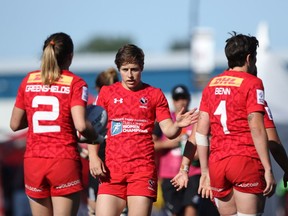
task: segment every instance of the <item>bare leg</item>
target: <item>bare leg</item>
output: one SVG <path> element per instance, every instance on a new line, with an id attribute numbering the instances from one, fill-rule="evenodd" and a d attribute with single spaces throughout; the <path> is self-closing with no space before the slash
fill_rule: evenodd
<path id="1" fill-rule="evenodd" d="M 101 194 L 97 196 L 96 209 L 96 215 L 99 216 L 119 216 L 126 205 L 126 201 L 125 200 L 115 196 L 106 194 Z M 130 209 L 129 210 L 130 212 Z"/>
<path id="2" fill-rule="evenodd" d="M 145 216 L 149 216 L 151 215 L 153 200 L 150 198 L 142 196 L 129 196 L 127 201 L 128 203 L 128 214 L 130 215 Z"/>
<path id="3" fill-rule="evenodd" d="M 184 210 L 184 216 L 197 216 L 198 214 L 197 215 L 197 210 L 194 206 L 190 205 L 188 206 L 186 206 Z"/>
<path id="4" fill-rule="evenodd" d="M 31 210 L 33 216 L 52 216 L 53 214 L 53 209 L 52 205 L 51 198 L 36 199 L 28 197 Z"/>
<path id="5" fill-rule="evenodd" d="M 237 207 L 237 211 L 241 213 L 250 214 L 254 214 L 261 213 L 264 211 L 265 201 L 265 197 L 261 194 L 253 194 L 240 192 L 236 190 L 234 190 L 234 195 Z"/>
<path id="6" fill-rule="evenodd" d="M 221 215 L 225 216 L 228 215 L 236 215 L 237 213 L 237 209 L 234 197 L 234 195 L 233 191 L 225 197 L 221 198 L 215 198 L 215 202 L 217 207 L 220 214 Z"/>
<path id="7" fill-rule="evenodd" d="M 75 216 L 77 215 L 80 203 L 80 192 L 79 192 L 64 196 L 58 196 L 52 197 L 53 209 L 53 215 L 62 216 Z"/>

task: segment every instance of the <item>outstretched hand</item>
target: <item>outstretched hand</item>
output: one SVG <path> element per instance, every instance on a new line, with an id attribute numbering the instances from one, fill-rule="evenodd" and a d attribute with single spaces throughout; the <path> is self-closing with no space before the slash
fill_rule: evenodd
<path id="1" fill-rule="evenodd" d="M 210 198 L 211 202 L 213 199 L 212 190 L 210 184 L 210 178 L 208 174 L 202 174 L 200 178 L 199 183 L 198 194 L 200 194 L 202 198 Z"/>
<path id="2" fill-rule="evenodd" d="M 189 125 L 197 123 L 198 119 L 199 113 L 197 110 L 197 108 L 193 108 L 193 109 L 184 113 L 184 107 L 183 107 L 180 112 L 176 115 L 176 121 L 179 127 L 181 127 L 181 128 L 189 126 Z"/>
<path id="3" fill-rule="evenodd" d="M 185 187 L 186 189 L 187 187 L 189 178 L 188 177 L 188 173 L 184 171 L 182 171 L 180 170 L 178 174 L 171 180 L 172 185 L 176 188 L 176 191 L 178 191 Z"/>

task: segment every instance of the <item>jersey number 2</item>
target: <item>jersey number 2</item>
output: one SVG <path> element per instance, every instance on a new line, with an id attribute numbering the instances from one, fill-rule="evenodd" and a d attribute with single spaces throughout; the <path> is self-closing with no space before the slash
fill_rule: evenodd
<path id="1" fill-rule="evenodd" d="M 59 116 L 59 101 L 57 97 L 51 96 L 35 96 L 32 102 L 32 107 L 37 109 L 38 105 L 51 105 L 53 110 L 49 111 L 36 111 L 33 115 L 33 132 L 36 133 L 55 132 L 60 132 L 60 126 L 58 125 L 41 125 L 40 126 L 39 121 L 52 121 L 56 120 Z"/>

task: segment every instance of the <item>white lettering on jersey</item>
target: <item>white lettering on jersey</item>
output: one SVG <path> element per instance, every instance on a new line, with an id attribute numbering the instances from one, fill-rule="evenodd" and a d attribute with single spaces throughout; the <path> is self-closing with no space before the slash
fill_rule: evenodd
<path id="1" fill-rule="evenodd" d="M 69 94 L 70 92 L 70 87 L 68 86 L 51 86 L 51 87 L 47 85 L 27 85 L 25 89 L 25 92 L 47 92 L 58 93 Z"/>
<path id="2" fill-rule="evenodd" d="M 148 133 L 148 130 L 146 129 L 142 129 L 143 125 L 144 126 L 142 122 L 147 122 L 147 120 L 143 120 L 135 119 L 123 118 L 125 119 L 113 119 L 112 121 L 111 130 L 111 134 L 112 136 L 117 135 L 123 132 L 124 133 Z"/>
<path id="3" fill-rule="evenodd" d="M 264 91 L 259 89 L 256 90 L 257 96 L 257 103 L 260 104 L 264 105 L 264 98 L 265 100 L 264 95 Z"/>
<path id="4" fill-rule="evenodd" d="M 230 95 L 231 91 L 231 89 L 229 88 L 225 88 L 221 87 L 219 88 L 215 88 L 215 95 Z"/>

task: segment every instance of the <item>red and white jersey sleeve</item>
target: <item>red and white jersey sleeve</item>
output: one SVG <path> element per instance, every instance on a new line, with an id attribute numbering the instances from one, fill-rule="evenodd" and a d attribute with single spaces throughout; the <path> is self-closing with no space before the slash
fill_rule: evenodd
<path id="1" fill-rule="evenodd" d="M 71 113 L 71 108 L 77 105 L 82 106 L 86 106 L 88 97 L 87 85 L 85 81 L 71 72 L 64 70 L 59 80 L 50 86 L 46 85 L 42 85 L 40 73 L 39 71 L 30 72 L 23 80 L 19 88 L 15 104 L 15 106 L 26 111 L 28 123 L 27 143 L 25 157 L 64 158 L 79 159 L 79 154 L 77 148 L 77 142 L 76 133 Z"/>
<path id="2" fill-rule="evenodd" d="M 265 102 L 265 109 L 264 122 L 265 128 L 276 128 L 276 126 L 275 126 L 273 118 L 272 113 L 266 101 Z"/>
<path id="3" fill-rule="evenodd" d="M 108 128 L 106 144 L 106 164 L 110 170 L 122 172 L 137 171 L 145 171 L 155 167 L 154 158 L 154 144 L 152 140 L 152 133 L 154 126 L 155 120 L 160 121 L 171 117 L 170 114 L 167 100 L 161 90 L 146 84 L 142 84 L 145 86 L 140 90 L 136 91 L 131 91 L 124 88 L 120 82 L 119 82 L 109 86 L 104 86 L 102 87 L 98 96 L 97 104 L 103 107 L 108 112 Z"/>
<path id="4" fill-rule="evenodd" d="M 210 118 L 211 132 L 211 150 L 210 161 L 216 161 L 231 155 L 241 155 L 259 158 L 254 146 L 247 118 L 250 113 L 255 112 L 265 112 L 264 89 L 262 82 L 260 79 L 248 73 L 232 71 L 225 71 L 225 72 L 213 78 L 208 84 L 203 91 L 202 97 L 200 105 L 200 110 L 208 113 Z"/>

